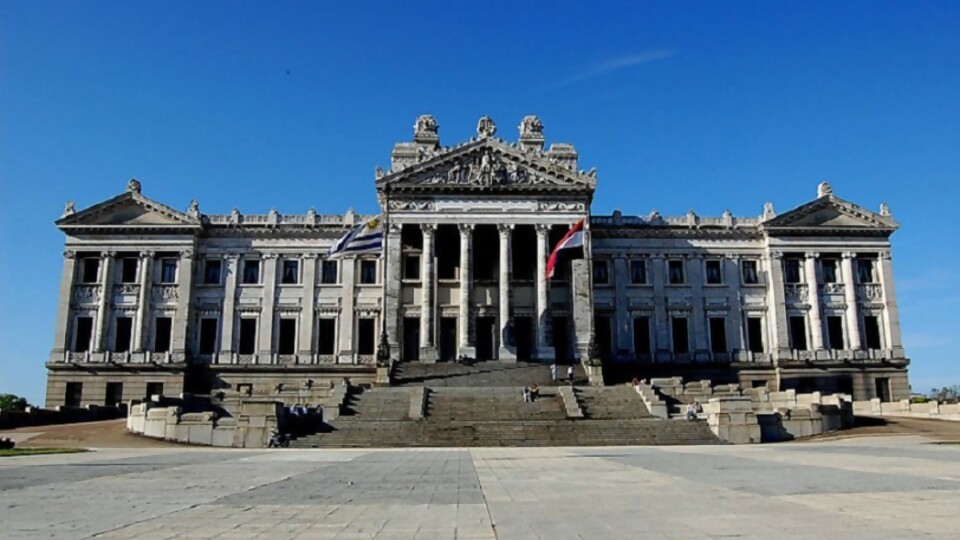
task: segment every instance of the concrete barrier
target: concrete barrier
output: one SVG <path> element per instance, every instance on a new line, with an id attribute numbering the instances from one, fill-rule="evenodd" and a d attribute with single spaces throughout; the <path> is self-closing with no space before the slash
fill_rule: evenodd
<path id="1" fill-rule="evenodd" d="M 130 406 L 126 424 L 128 432 L 152 438 L 190 444 L 223 447 L 258 448 L 266 447 L 271 431 L 282 428 L 281 423 L 283 406 L 281 401 L 254 399 L 241 401 L 239 417 L 220 418 L 213 412 L 184 413 L 180 407 L 161 407 L 149 402 Z"/>

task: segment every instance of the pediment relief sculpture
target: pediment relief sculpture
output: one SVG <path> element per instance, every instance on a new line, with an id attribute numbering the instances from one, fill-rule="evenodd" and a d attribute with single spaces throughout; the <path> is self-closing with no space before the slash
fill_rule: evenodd
<path id="1" fill-rule="evenodd" d="M 119 226 L 152 227 L 183 227 L 194 228 L 200 226 L 199 206 L 193 203 L 188 211 L 184 213 L 152 200 L 142 195 L 140 182 L 131 178 L 124 193 L 82 210 L 77 210 L 72 203 L 69 203 L 63 215 L 56 223 L 61 227 L 96 227 Z"/>

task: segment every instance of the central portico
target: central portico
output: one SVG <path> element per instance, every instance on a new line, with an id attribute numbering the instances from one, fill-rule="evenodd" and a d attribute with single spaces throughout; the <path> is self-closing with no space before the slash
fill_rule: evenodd
<path id="1" fill-rule="evenodd" d="M 376 186 L 381 207 L 388 224 L 385 311 L 392 356 L 403 361 L 435 362 L 453 359 L 462 354 L 475 359 L 565 361 L 585 355 L 591 330 L 591 287 L 588 261 L 574 261 L 572 268 L 562 268 L 549 284 L 543 277 L 549 252 L 575 222 L 588 217 L 596 182 L 594 170 L 587 173 L 577 169 L 578 154 L 571 144 L 554 144 L 544 150 L 543 126 L 536 116 L 525 117 L 519 127 L 520 139 L 516 144 L 497 139 L 495 123 L 488 117 L 479 119 L 476 137 L 454 147 L 441 147 L 438 126 L 433 116 L 424 115 L 415 124 L 413 142 L 398 143 L 392 151 L 390 171 L 377 170 Z M 585 251 L 589 256 L 589 229 L 585 234 Z"/>

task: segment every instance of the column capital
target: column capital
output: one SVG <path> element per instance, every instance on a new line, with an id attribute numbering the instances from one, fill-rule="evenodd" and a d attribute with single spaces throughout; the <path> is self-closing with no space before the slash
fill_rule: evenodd
<path id="1" fill-rule="evenodd" d="M 475 227 L 475 225 L 471 223 L 459 223 L 458 226 L 459 231 L 462 236 L 467 236 L 471 234 Z"/>
<path id="2" fill-rule="evenodd" d="M 730 252 L 723 254 L 723 258 L 728 259 L 735 261 L 739 260 L 742 256 L 741 254 L 737 253 L 728 253 Z"/>
<path id="3" fill-rule="evenodd" d="M 264 260 L 273 260 L 278 258 L 278 254 L 276 253 L 262 253 L 260 257 Z"/>
<path id="4" fill-rule="evenodd" d="M 892 260 L 892 252 L 889 250 L 883 250 L 885 251 L 880 251 L 878 255 L 881 260 Z"/>
<path id="5" fill-rule="evenodd" d="M 553 225 L 548 224 L 539 223 L 535 225 L 536 231 L 538 235 L 543 236 L 547 235 L 550 231 Z"/>
<path id="6" fill-rule="evenodd" d="M 388 234 L 398 234 L 402 232 L 402 228 L 403 224 L 401 223 L 390 222 L 388 225 Z"/>
<path id="7" fill-rule="evenodd" d="M 139 257 L 142 259 L 150 259 L 154 257 L 156 252 L 148 250 L 144 250 L 139 252 Z"/>
<path id="8" fill-rule="evenodd" d="M 321 256 L 320 255 L 319 253 L 303 253 L 301 257 L 305 260 L 312 260 L 317 259 Z"/>
<path id="9" fill-rule="evenodd" d="M 647 257 L 653 260 L 664 260 L 667 256 L 663 253 L 650 253 Z"/>
<path id="10" fill-rule="evenodd" d="M 510 223 L 499 223 L 497 225 L 500 236 L 505 236 L 509 234 L 514 228 L 514 224 Z"/>
<path id="11" fill-rule="evenodd" d="M 223 255 L 223 259 L 229 262 L 237 262 L 241 257 L 239 254 L 235 253 L 229 253 Z"/>
<path id="12" fill-rule="evenodd" d="M 420 223 L 420 227 L 424 235 L 432 235 L 436 230 L 438 224 L 432 223 Z"/>
<path id="13" fill-rule="evenodd" d="M 181 260 L 182 259 L 191 259 L 194 257 L 194 253 L 193 249 L 184 249 L 179 252 Z"/>
<path id="14" fill-rule="evenodd" d="M 770 259 L 777 260 L 783 259 L 783 255 L 784 255 L 782 251 L 774 250 L 775 251 L 770 251 L 768 255 Z"/>
<path id="15" fill-rule="evenodd" d="M 820 253 L 818 252 L 813 251 L 809 251 L 805 253 L 805 257 L 808 259 L 816 259 L 820 258 Z"/>
<path id="16" fill-rule="evenodd" d="M 77 252 L 73 250 L 65 250 L 63 253 L 63 257 L 66 259 L 75 259 L 77 255 Z"/>
<path id="17" fill-rule="evenodd" d="M 845 259 L 853 259 L 857 256 L 856 252 L 847 251 L 842 253 L 842 258 Z"/>
<path id="18" fill-rule="evenodd" d="M 116 251 L 111 250 L 107 250 L 100 253 L 100 257 L 101 259 L 105 259 L 114 258 L 116 255 Z"/>

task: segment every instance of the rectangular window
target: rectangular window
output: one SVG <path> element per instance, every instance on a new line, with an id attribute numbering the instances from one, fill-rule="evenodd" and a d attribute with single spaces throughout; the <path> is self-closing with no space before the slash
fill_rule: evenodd
<path id="1" fill-rule="evenodd" d="M 685 284 L 684 265 L 682 260 L 668 260 L 668 283 L 672 285 L 680 285 Z"/>
<path id="2" fill-rule="evenodd" d="M 218 259 L 207 259 L 204 264 L 204 279 L 203 283 L 206 285 L 219 285 L 221 282 L 222 264 L 222 260 Z"/>
<path id="3" fill-rule="evenodd" d="M 104 403 L 105 406 L 110 407 L 119 407 L 123 402 L 123 384 L 120 382 L 107 382 Z"/>
<path id="4" fill-rule="evenodd" d="M 783 258 L 784 278 L 785 283 L 792 284 L 796 284 L 802 282 L 801 265 L 800 258 Z"/>
<path id="5" fill-rule="evenodd" d="M 260 284 L 260 260 L 256 259 L 243 260 L 243 266 L 242 283 L 249 285 Z"/>
<path id="6" fill-rule="evenodd" d="M 318 325 L 318 354 L 323 355 L 331 355 L 335 354 L 336 324 L 336 319 L 332 318 L 320 318 Z"/>
<path id="7" fill-rule="evenodd" d="M 741 263 L 742 280 L 743 284 L 749 285 L 758 284 L 759 280 L 757 264 L 757 260 L 743 260 Z"/>
<path id="8" fill-rule="evenodd" d="M 705 260 L 706 276 L 706 284 L 722 284 L 722 279 L 721 260 Z"/>
<path id="9" fill-rule="evenodd" d="M 375 346 L 375 323 L 373 318 L 359 318 L 358 323 L 357 348 L 358 354 L 363 355 L 370 355 L 374 354 Z"/>
<path id="10" fill-rule="evenodd" d="M 297 335 L 296 328 L 296 319 L 292 318 L 282 318 L 279 322 L 277 352 L 282 355 L 291 355 L 296 353 L 296 339 Z"/>
<path id="11" fill-rule="evenodd" d="M 609 283 L 609 278 L 608 265 L 606 260 L 594 260 L 592 264 L 593 272 L 593 281 L 594 285 L 605 285 Z"/>
<path id="12" fill-rule="evenodd" d="M 413 281 L 419 281 L 420 275 L 421 260 L 419 255 L 406 255 L 404 258 L 403 279 Z"/>
<path id="13" fill-rule="evenodd" d="M 375 260 L 360 260 L 360 284 L 373 284 L 377 283 L 377 265 Z"/>
<path id="14" fill-rule="evenodd" d="M 204 355 L 214 354 L 216 350 L 218 327 L 218 319 L 214 318 L 202 318 L 200 321 L 200 333 L 198 353 Z"/>
<path id="15" fill-rule="evenodd" d="M 827 324 L 829 344 L 830 349 L 837 350 L 841 350 L 845 348 L 844 338 L 843 319 L 841 316 L 827 316 Z"/>
<path id="16" fill-rule="evenodd" d="M 821 266 L 823 281 L 823 283 L 838 283 L 838 266 L 839 261 L 836 259 L 825 258 L 821 260 Z"/>
<path id="17" fill-rule="evenodd" d="M 873 260 L 869 259 L 857 259 L 856 264 L 859 283 L 874 283 L 874 267 Z"/>
<path id="18" fill-rule="evenodd" d="M 154 343 L 153 352 L 163 353 L 170 350 L 172 327 L 172 319 L 168 317 L 156 317 L 155 322 Z"/>
<path id="19" fill-rule="evenodd" d="M 673 317 L 671 320 L 672 340 L 673 352 L 677 354 L 685 354 L 689 352 L 689 347 L 688 324 L 687 318 L 683 317 Z"/>
<path id="20" fill-rule="evenodd" d="M 238 353 L 246 355 L 255 354 L 257 333 L 257 318 L 240 318 L 239 330 Z"/>
<path id="21" fill-rule="evenodd" d="M 286 259 L 282 261 L 282 267 L 281 284 L 295 284 L 299 283 L 299 260 L 288 260 Z"/>
<path id="22" fill-rule="evenodd" d="M 126 352 L 130 350 L 132 337 L 132 325 L 133 319 L 129 317 L 116 317 L 115 322 L 114 351 L 117 352 Z"/>
<path id="23" fill-rule="evenodd" d="M 864 315 L 864 331 L 867 349 L 882 349 L 881 336 L 879 322 L 879 318 L 874 315 Z"/>
<path id="24" fill-rule="evenodd" d="M 762 319 L 759 317 L 747 317 L 747 330 L 749 345 L 749 350 L 753 353 L 764 353 L 764 342 L 762 328 Z"/>
<path id="25" fill-rule="evenodd" d="M 791 348 L 795 350 L 807 350 L 807 339 L 805 317 L 803 316 L 789 316 L 789 328 L 790 332 Z"/>
<path id="26" fill-rule="evenodd" d="M 100 257 L 86 257 L 81 260 L 81 272 L 80 281 L 83 283 L 98 283 L 98 276 L 100 265 Z"/>
<path id="27" fill-rule="evenodd" d="M 712 353 L 724 353 L 728 352 L 727 348 L 726 329 L 726 319 L 722 317 L 711 317 L 709 320 L 709 325 L 711 348 Z"/>
<path id="28" fill-rule="evenodd" d="M 161 260 L 161 266 L 160 283 L 167 284 L 176 283 L 177 279 L 177 259 L 165 258 Z"/>
<path id="29" fill-rule="evenodd" d="M 634 284 L 647 284 L 647 267 L 645 259 L 636 259 L 630 261 L 631 283 Z"/>
<path id="30" fill-rule="evenodd" d="M 74 332 L 74 339 L 73 350 L 76 352 L 86 352 L 90 350 L 91 344 L 93 321 L 93 317 L 77 317 Z"/>
<path id="31" fill-rule="evenodd" d="M 322 260 L 321 284 L 337 284 L 337 261 L 333 260 Z"/>
<path id="32" fill-rule="evenodd" d="M 68 407 L 80 407 L 82 400 L 82 382 L 67 382 L 66 384 L 64 405 Z"/>
<path id="33" fill-rule="evenodd" d="M 649 317 L 637 317 L 633 319 L 633 331 L 634 351 L 636 355 L 647 355 L 651 354 L 650 325 Z"/>
<path id="34" fill-rule="evenodd" d="M 163 388 L 164 386 L 162 382 L 146 382 L 146 399 L 152 400 L 154 396 L 163 397 Z"/>
<path id="35" fill-rule="evenodd" d="M 136 283 L 137 277 L 138 259 L 131 257 L 125 257 L 120 259 L 121 271 L 121 283 Z"/>

